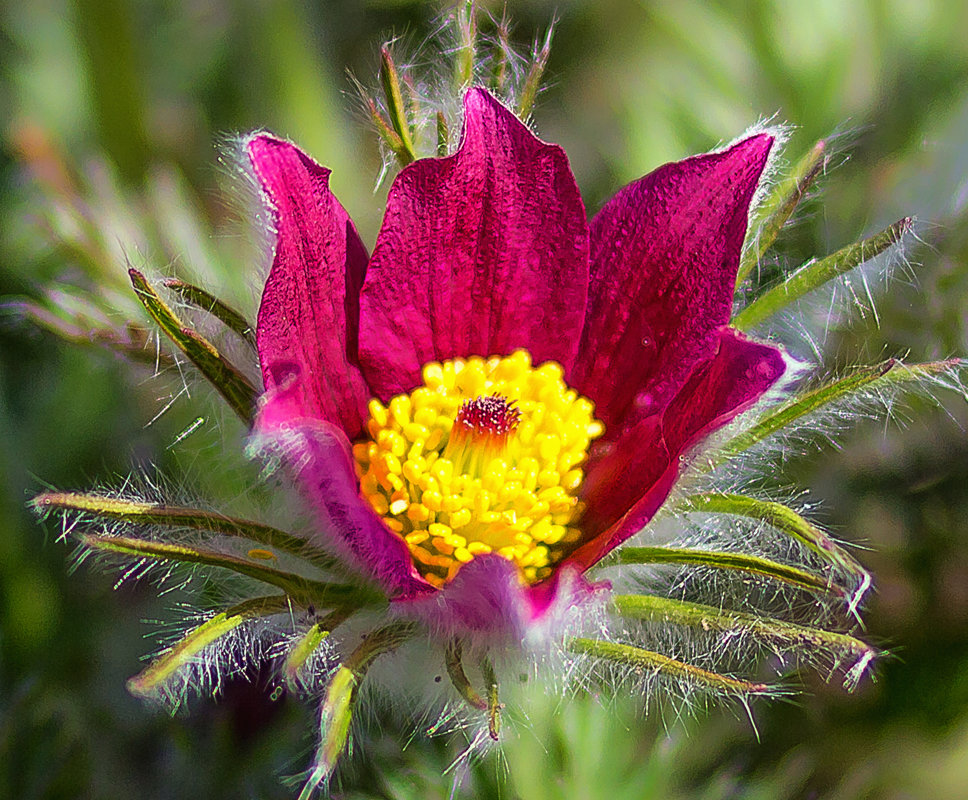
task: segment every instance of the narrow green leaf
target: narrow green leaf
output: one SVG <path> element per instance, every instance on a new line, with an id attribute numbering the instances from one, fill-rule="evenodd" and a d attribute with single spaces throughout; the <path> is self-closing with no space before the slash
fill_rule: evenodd
<path id="1" fill-rule="evenodd" d="M 207 312 L 220 321 L 252 347 L 256 347 L 255 329 L 244 317 L 241 313 L 235 310 L 206 290 L 175 278 L 170 278 L 163 282 L 166 287 L 174 291 L 186 302 Z"/>
<path id="2" fill-rule="evenodd" d="M 603 561 L 598 564 L 596 568 L 605 568 L 625 564 L 694 564 L 717 569 L 738 571 L 770 578 L 813 592 L 843 596 L 844 592 L 841 588 L 831 584 L 824 578 L 794 567 L 778 563 L 768 559 L 746 554 L 671 547 L 640 547 L 626 546 L 615 551 Z"/>
<path id="3" fill-rule="evenodd" d="M 737 494 L 706 493 L 693 495 L 685 498 L 676 505 L 677 509 L 684 512 L 722 513 L 746 517 L 764 522 L 797 541 L 814 553 L 857 579 L 858 585 L 851 595 L 848 605 L 849 613 L 855 613 L 857 607 L 872 584 L 870 574 L 847 552 L 833 541 L 819 528 L 811 523 L 792 509 L 780 503 Z"/>
<path id="4" fill-rule="evenodd" d="M 437 154 L 440 158 L 447 156 L 449 145 L 449 132 L 446 118 L 443 112 L 438 111 L 436 115 L 437 149 Z"/>
<path id="5" fill-rule="evenodd" d="M 269 615 L 286 610 L 289 606 L 289 599 L 286 594 L 252 599 L 217 614 L 191 631 L 166 652 L 151 663 L 147 668 L 127 682 L 127 688 L 133 694 L 141 696 L 147 695 L 168 680 L 172 675 L 206 647 L 236 628 L 248 619 Z"/>
<path id="6" fill-rule="evenodd" d="M 395 649 L 414 635 L 415 629 L 410 622 L 394 622 L 368 634 L 364 641 L 346 660 L 334 675 L 330 683 L 321 708 L 321 740 L 317 751 L 314 769 L 299 795 L 300 800 L 311 797 L 319 785 L 328 778 L 348 744 L 350 726 L 358 695 L 359 688 L 369 667 L 375 658 Z"/>
<path id="7" fill-rule="evenodd" d="M 390 119 L 390 124 L 400 140 L 402 148 L 397 154 L 403 166 L 417 159 L 405 106 L 398 72 L 388 48 L 384 46 L 381 50 L 381 60 L 380 77 L 384 92 L 385 100 Z"/>
<path id="8" fill-rule="evenodd" d="M 358 690 L 361 678 L 351 669 L 341 665 L 337 670 L 329 684 L 320 713 L 320 728 L 322 736 L 316 755 L 313 771 L 299 795 L 299 800 L 307 800 L 313 796 L 316 790 L 331 774 L 339 758 L 348 745 L 350 727 L 358 695 Z"/>
<path id="9" fill-rule="evenodd" d="M 336 609 L 323 618 L 314 623 L 292 648 L 288 654 L 283 669 L 283 673 L 289 686 L 298 686 L 300 672 L 314 652 L 330 633 L 350 616 L 352 612 L 346 609 Z"/>
<path id="10" fill-rule="evenodd" d="M 543 75 L 549 59 L 554 27 L 553 23 L 548 29 L 540 50 L 536 45 L 532 54 L 532 62 L 521 91 L 516 112 L 517 116 L 522 119 L 526 119 L 531 113 L 540 88 Z"/>
<path id="11" fill-rule="evenodd" d="M 474 689 L 466 675 L 462 665 L 463 643 L 460 639 L 453 639 L 445 649 L 445 665 L 451 681 L 464 700 L 472 707 L 485 712 L 488 708 L 488 702 Z"/>
<path id="12" fill-rule="evenodd" d="M 129 274 L 136 293 L 150 315 L 174 343 L 215 387 L 239 416 L 247 423 L 251 423 L 254 414 L 257 392 L 248 379 L 223 357 L 213 345 L 183 323 L 150 285 L 141 272 L 129 268 Z"/>
<path id="13" fill-rule="evenodd" d="M 705 631 L 729 634 L 747 633 L 759 640 L 779 646 L 823 649 L 841 659 L 849 659 L 855 664 L 862 661 L 865 666 L 876 657 L 877 651 L 869 645 L 849 635 L 805 626 L 772 618 L 669 598 L 645 595 L 613 595 L 611 599 L 615 611 L 622 616 L 646 621 L 663 622 L 699 628 Z"/>
<path id="14" fill-rule="evenodd" d="M 584 638 L 570 638 L 565 645 L 570 652 L 616 663 L 634 670 L 640 674 L 650 673 L 684 681 L 694 686 L 726 694 L 746 696 L 771 694 L 774 690 L 766 684 L 750 682 L 706 670 L 659 653 L 628 645 Z"/>
<path id="15" fill-rule="evenodd" d="M 477 12 L 475 0 L 462 0 L 456 10 L 456 21 L 459 39 L 456 63 L 456 82 L 458 90 L 470 87 L 474 80 L 477 39 Z"/>
<path id="16" fill-rule="evenodd" d="M 507 79 L 509 56 L 511 52 L 510 39 L 510 27 L 505 12 L 497 25 L 497 42 L 494 54 L 491 85 L 492 89 L 499 94 L 504 91 Z"/>
<path id="17" fill-rule="evenodd" d="M 366 105 L 372 121 L 384 143 L 404 165 L 409 162 L 401 139 L 392 128 L 380 111 L 373 97 L 369 95 L 362 85 L 356 82 L 356 86 Z"/>
<path id="18" fill-rule="evenodd" d="M 762 221 L 756 233 L 756 237 L 744 252 L 737 275 L 736 286 L 739 287 L 775 241 L 781 230 L 813 183 L 826 166 L 825 143 L 822 139 L 800 160 L 794 169 L 784 180 L 780 181 L 771 194 L 761 207 L 759 216 Z"/>
<path id="19" fill-rule="evenodd" d="M 97 550 L 138 558 L 146 558 L 224 568 L 248 577 L 280 588 L 290 596 L 304 603 L 326 608 L 333 607 L 358 607 L 372 604 L 378 600 L 373 591 L 360 586 L 322 583 L 299 575 L 206 549 L 137 539 L 128 537 L 83 535 L 79 538 L 83 544 Z"/>
<path id="20" fill-rule="evenodd" d="M 848 374 L 810 390 L 797 394 L 784 403 L 767 411 L 756 424 L 724 443 L 716 452 L 704 471 L 712 469 L 800 419 L 866 388 L 900 384 L 950 372 L 964 363 L 958 359 L 907 365 L 895 359 L 891 359 L 879 364 L 857 368 Z"/>
<path id="21" fill-rule="evenodd" d="M 316 548 L 304 540 L 264 524 L 197 509 L 134 501 L 91 494 L 59 493 L 43 493 L 30 502 L 37 513 L 53 511 L 74 511 L 101 518 L 115 519 L 130 523 L 207 531 L 233 537 L 244 538 L 301 558 L 324 570 L 346 573 L 346 569 L 339 560 Z"/>
<path id="22" fill-rule="evenodd" d="M 809 261 L 794 272 L 780 284 L 766 291 L 735 316 L 731 325 L 741 330 L 748 330 L 756 326 L 791 303 L 819 287 L 878 255 L 897 243 L 912 226 L 912 218 L 904 218 L 881 232 L 860 242 L 848 246 L 822 259 Z"/>
<path id="23" fill-rule="evenodd" d="M 480 662 L 487 693 L 488 727 L 490 738 L 495 741 L 500 741 L 500 714 L 502 707 L 499 701 L 499 686 L 495 671 L 489 659 L 485 658 Z"/>
<path id="24" fill-rule="evenodd" d="M 288 654 L 283 670 L 287 683 L 291 686 L 296 685 L 299 672 L 317 648 L 329 635 L 331 631 L 324 626 L 317 622 L 304 634 Z"/>

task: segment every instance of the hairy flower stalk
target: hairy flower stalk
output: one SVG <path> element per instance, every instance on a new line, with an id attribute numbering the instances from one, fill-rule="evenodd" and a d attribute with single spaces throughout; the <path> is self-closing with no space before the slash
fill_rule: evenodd
<path id="1" fill-rule="evenodd" d="M 747 697 L 784 691 L 761 677 L 765 654 L 782 670 L 813 666 L 854 686 L 878 653 L 854 634 L 871 576 L 800 508 L 746 490 L 771 441 L 847 408 L 860 410 L 882 394 L 954 376 L 960 361 L 907 365 L 892 361 L 813 381 L 763 326 L 791 303 L 897 243 L 911 221 L 803 266 L 758 295 L 743 283 L 821 170 L 824 147 L 813 149 L 748 222 L 778 147 L 777 132 L 760 129 L 715 152 L 668 164 L 626 186 L 589 219 L 563 150 L 536 138 L 525 124 L 550 47 L 550 31 L 528 70 L 518 69 L 502 22 L 494 58 L 481 57 L 473 5 L 460 10 L 455 79 L 463 90 L 461 124 L 448 120 L 449 109 L 424 103 L 426 120 L 412 118 L 418 84 L 384 47 L 380 69 L 383 97 L 363 96 L 384 145 L 402 166 L 389 192 L 383 225 L 370 253 L 329 185 L 329 172 L 294 144 L 261 132 L 245 140 L 245 162 L 271 221 L 271 265 L 255 324 L 202 288 L 171 279 L 164 286 L 184 302 L 208 312 L 256 355 L 263 385 L 185 321 L 138 270 L 129 271 L 134 290 L 151 318 L 251 429 L 248 451 L 276 481 L 297 487 L 313 520 L 299 531 L 116 493 L 44 493 L 32 501 L 39 514 L 57 517 L 85 551 L 127 563 L 130 575 L 184 564 L 192 570 L 236 575 L 234 602 L 212 612 L 128 684 L 133 692 L 179 699 L 178 691 L 250 653 L 276 661 L 281 684 L 320 702 L 320 741 L 303 796 L 325 783 L 351 739 L 353 715 L 373 664 L 381 660 L 420 661 L 429 679 L 445 673 L 470 725 L 501 739 L 501 681 L 527 664 L 555 663 L 579 680 L 621 678 L 680 697 Z M 680 532 L 668 543 L 654 541 L 651 522 L 661 518 Z"/>

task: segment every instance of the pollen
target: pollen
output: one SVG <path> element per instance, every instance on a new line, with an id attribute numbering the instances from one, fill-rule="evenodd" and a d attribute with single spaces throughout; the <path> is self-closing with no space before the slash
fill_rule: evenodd
<path id="1" fill-rule="evenodd" d="M 521 349 L 506 357 L 456 359 L 423 366 L 423 384 L 409 394 L 394 396 L 386 406 L 375 398 L 369 402 L 368 437 L 352 448 L 363 495 L 389 528 L 405 540 L 419 574 L 438 588 L 451 580 L 465 563 L 480 555 L 492 552 L 518 565 L 523 582 L 536 583 L 551 575 L 556 564 L 576 545 L 581 535 L 576 523 L 584 509 L 578 495 L 584 476 L 582 468 L 592 441 L 603 433 L 604 427 L 594 416 L 594 404 L 564 384 L 562 366 L 550 361 L 533 367 L 529 353 Z"/>

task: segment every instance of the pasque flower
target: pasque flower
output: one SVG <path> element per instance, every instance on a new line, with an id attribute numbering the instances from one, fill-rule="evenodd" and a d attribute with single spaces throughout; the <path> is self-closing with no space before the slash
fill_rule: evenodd
<path id="1" fill-rule="evenodd" d="M 825 413 L 834 425 L 902 383 L 942 381 L 962 367 L 958 360 L 908 366 L 894 360 L 798 385 L 782 349 L 746 336 L 787 305 L 896 244 L 911 220 L 803 266 L 773 286 L 749 286 L 745 280 L 824 166 L 824 143 L 810 151 L 753 216 L 750 210 L 777 143 L 769 130 L 756 133 L 718 151 L 661 167 L 622 189 L 589 220 L 563 150 L 536 138 L 524 123 L 547 55 L 548 39 L 535 54 L 514 113 L 485 88 L 469 87 L 484 69 L 473 58 L 462 60 L 463 125 L 458 146 L 447 156 L 450 129 L 443 109 L 435 115 L 438 158 L 415 159 L 428 122 L 409 119 L 418 82 L 401 80 L 388 49 L 383 50 L 384 106 L 363 94 L 386 149 L 402 162 L 371 254 L 329 186 L 329 172 L 292 144 L 262 132 L 245 139 L 244 167 L 256 186 L 271 230 L 270 267 L 255 326 L 204 289 L 174 278 L 164 282 L 183 305 L 206 311 L 256 351 L 262 387 L 174 310 L 138 270 L 129 270 L 138 298 L 161 329 L 251 428 L 248 451 L 299 489 L 312 516 L 284 531 L 265 523 L 137 495 L 127 484 L 119 492 L 42 494 L 33 501 L 40 514 L 58 513 L 86 552 L 120 556 L 134 575 L 154 564 L 236 573 L 239 602 L 212 610 L 129 684 L 133 692 L 181 701 L 184 688 L 212 687 L 258 660 L 274 660 L 284 686 L 320 700 L 321 741 L 303 797 L 326 780 L 346 745 L 359 688 L 376 657 L 410 659 L 441 682 L 445 671 L 455 691 L 434 697 L 430 729 L 443 730 L 469 704 L 479 740 L 499 737 L 498 681 L 552 664 L 578 679 L 632 679 L 640 690 L 660 685 L 684 695 L 747 697 L 776 691 L 757 677 L 766 654 L 779 672 L 802 664 L 843 672 L 851 689 L 878 653 L 850 634 L 871 577 L 852 557 L 798 510 L 751 490 L 750 476 L 773 438 Z M 675 525 L 671 541 L 627 543 L 662 511 Z M 143 339 L 107 329 L 88 336 L 144 360 Z M 473 3 L 457 15 L 467 53 L 474 51 Z M 489 85 L 513 97 L 498 58 Z"/>
<path id="2" fill-rule="evenodd" d="M 753 135 L 717 152 L 667 165 L 622 189 L 589 221 L 563 150 L 543 142 L 485 89 L 465 92 L 462 140 L 453 156 L 418 161 L 403 169 L 390 190 L 382 227 L 369 257 L 347 212 L 329 189 L 329 172 L 288 142 L 260 133 L 247 142 L 247 154 L 273 214 L 276 236 L 274 258 L 258 314 L 257 346 L 266 390 L 253 428 L 257 441 L 284 454 L 319 522 L 318 540 L 339 551 L 382 586 L 400 614 L 415 614 L 440 633 L 516 636 L 555 605 L 578 603 L 595 589 L 581 574 L 645 525 L 667 499 L 688 453 L 707 436 L 750 407 L 779 380 L 786 366 L 781 350 L 729 328 L 736 275 L 754 195 L 775 140 L 768 132 Z"/>

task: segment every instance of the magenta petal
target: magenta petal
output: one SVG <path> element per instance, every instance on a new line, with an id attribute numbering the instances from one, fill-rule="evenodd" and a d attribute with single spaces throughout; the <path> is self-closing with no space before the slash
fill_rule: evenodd
<path id="1" fill-rule="evenodd" d="M 421 619 L 437 636 L 446 637 L 460 636 L 476 644 L 520 642 L 532 631 L 543 626 L 554 628 L 555 621 L 566 617 L 574 607 L 590 601 L 606 588 L 608 584 L 591 584 L 574 569 L 559 570 L 553 579 L 535 586 L 522 585 L 518 568 L 509 561 L 493 553 L 477 557 L 463 566 L 454 578 L 437 593 L 419 596 L 396 604 L 398 612 Z"/>
<path id="2" fill-rule="evenodd" d="M 360 496 L 348 440 L 343 432 L 333 423 L 300 416 L 299 375 L 294 380 L 264 395 L 254 426 L 252 448 L 277 456 L 293 471 L 297 484 L 316 516 L 319 525 L 313 537 L 315 543 L 344 557 L 358 566 L 365 575 L 380 584 L 391 597 L 410 596 L 435 590 L 415 573 L 406 543 L 383 525 L 381 520 Z"/>
<path id="3" fill-rule="evenodd" d="M 588 230 L 582 201 L 563 150 L 539 141 L 517 118 L 484 90 L 474 88 L 465 94 L 463 139 L 459 151 L 449 158 L 419 160 L 402 171 L 390 191 L 385 216 L 362 291 L 360 360 L 368 381 L 383 400 L 419 385 L 422 365 L 430 361 L 477 355 L 507 354 L 520 346 L 529 349 L 535 363 L 553 359 L 568 367 L 573 362 L 585 310 L 588 275 Z"/>
<path id="4" fill-rule="evenodd" d="M 582 525 L 592 538 L 569 557 L 568 562 L 586 568 L 638 531 L 649 521 L 665 500 L 679 475 L 680 457 L 708 435 L 729 422 L 756 402 L 785 372 L 783 352 L 772 346 L 750 340 L 733 329 L 725 328 L 717 332 L 718 348 L 715 354 L 696 369 L 659 419 L 653 416 L 643 420 L 590 464 L 585 486 L 585 501 L 588 506 Z"/>
<path id="5" fill-rule="evenodd" d="M 569 382 L 596 403 L 597 413 L 612 438 L 647 414 L 659 411 L 677 393 L 697 363 L 709 357 L 716 347 L 717 330 L 730 319 L 735 279 L 748 222 L 748 209 L 774 140 L 770 135 L 762 134 L 747 139 L 722 152 L 699 156 L 664 166 L 620 190 L 591 222 L 591 284 L 579 356 Z"/>
<path id="6" fill-rule="evenodd" d="M 366 404 L 371 394 L 352 357 L 356 350 L 359 291 L 366 269 L 367 253 L 346 211 L 328 189 L 329 171 L 291 144 L 266 135 L 257 135 L 248 144 L 248 152 L 257 177 L 275 215 L 276 237 L 274 258 L 258 314 L 257 343 L 266 389 L 272 389 L 293 376 L 292 365 L 297 365 L 299 378 L 295 386 L 302 415 L 326 420 L 340 426 L 351 439 L 359 434 L 366 419 Z"/>

